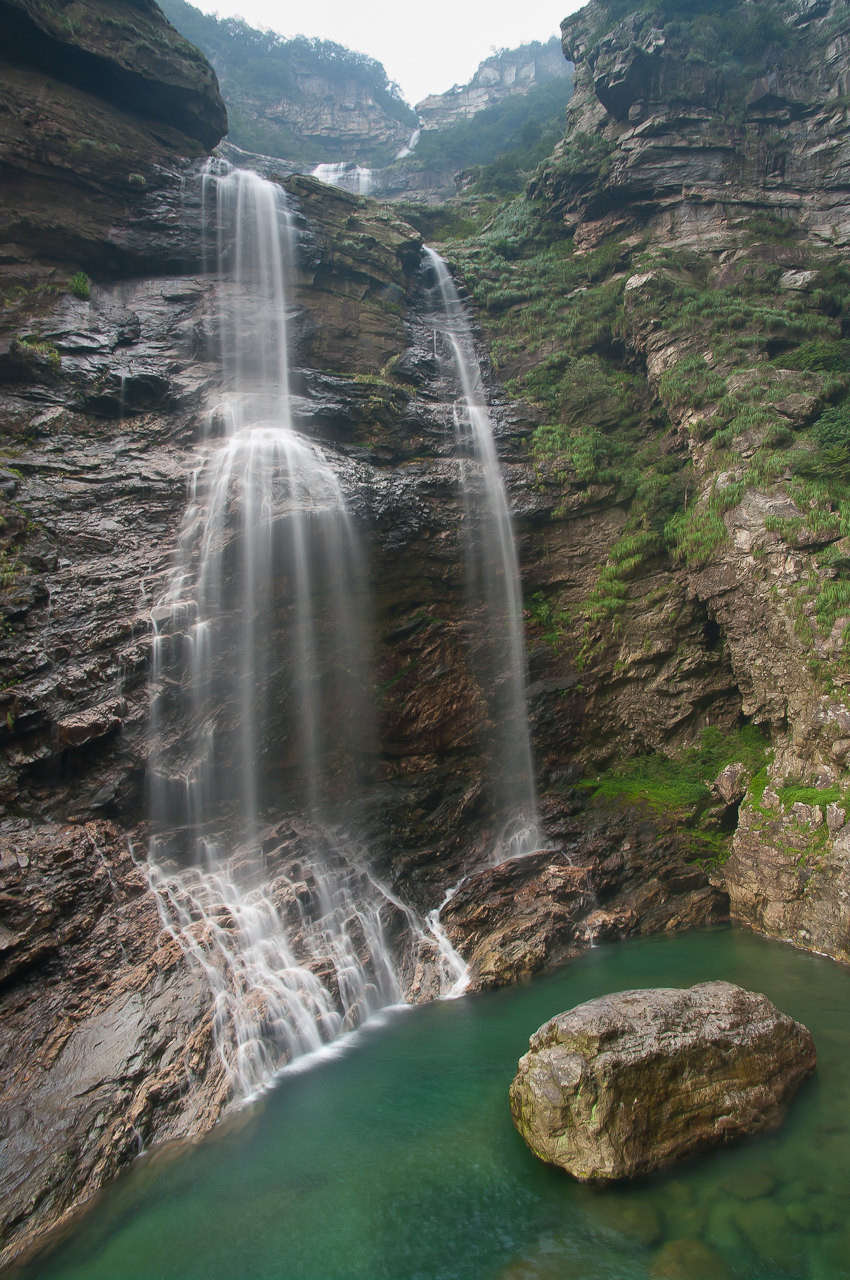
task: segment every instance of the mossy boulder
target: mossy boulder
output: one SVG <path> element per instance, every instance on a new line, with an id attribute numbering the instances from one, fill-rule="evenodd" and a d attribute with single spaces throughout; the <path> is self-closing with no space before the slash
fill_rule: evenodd
<path id="1" fill-rule="evenodd" d="M 521 1060 L 509 1094 L 515 1125 L 533 1152 L 545 1162 L 560 1166 L 582 1182 L 605 1183 L 668 1167 L 703 1150 L 779 1126 L 798 1084 L 816 1068 L 816 1050 L 809 1030 L 778 1010 L 765 996 L 718 980 L 683 990 L 667 988 L 621 992 L 591 1001 L 548 1021 L 530 1039 L 530 1050 Z"/>

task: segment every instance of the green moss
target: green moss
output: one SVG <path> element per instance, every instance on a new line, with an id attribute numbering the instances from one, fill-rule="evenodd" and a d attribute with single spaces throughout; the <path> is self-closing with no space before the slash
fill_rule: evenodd
<path id="1" fill-rule="evenodd" d="M 768 744 L 756 726 L 748 725 L 737 731 L 726 733 L 711 725 L 703 731 L 700 745 L 685 751 L 675 759 L 659 752 L 635 758 L 592 781 L 580 784 L 592 790 L 594 798 L 617 799 L 646 806 L 660 812 L 675 811 L 684 815 L 698 816 L 715 801 L 707 783 L 719 774 L 728 763 L 741 762 L 753 775 L 765 767 Z"/>
<path id="2" fill-rule="evenodd" d="M 52 342 L 46 341 L 35 335 L 24 335 L 17 339 L 20 345 L 27 350 L 47 359 L 52 367 L 57 370 L 61 367 L 61 359 L 59 351 Z"/>
<path id="3" fill-rule="evenodd" d="M 818 807 L 825 812 L 827 805 L 837 803 L 842 797 L 841 789 L 837 786 L 833 786 L 826 788 L 818 788 L 796 784 L 790 784 L 777 789 L 778 796 L 784 810 L 789 810 L 793 805 L 798 803 L 810 806 Z"/>
<path id="4" fill-rule="evenodd" d="M 571 611 L 562 608 L 545 596 L 543 592 L 536 592 L 526 604 L 525 609 L 526 618 L 537 630 L 540 638 L 556 653 L 562 652 L 573 625 L 573 615 Z"/>

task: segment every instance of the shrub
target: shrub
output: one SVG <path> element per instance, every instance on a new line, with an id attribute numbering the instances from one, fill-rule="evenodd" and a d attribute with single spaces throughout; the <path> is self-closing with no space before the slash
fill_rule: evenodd
<path id="1" fill-rule="evenodd" d="M 72 275 L 68 283 L 68 289 L 74 296 L 82 300 L 89 300 L 91 293 L 91 283 L 89 278 L 84 272 L 80 271 Z"/>

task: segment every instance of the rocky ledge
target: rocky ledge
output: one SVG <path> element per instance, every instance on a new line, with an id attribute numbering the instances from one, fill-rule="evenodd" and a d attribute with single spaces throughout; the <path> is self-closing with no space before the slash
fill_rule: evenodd
<path id="1" fill-rule="evenodd" d="M 809 1030 L 775 1008 L 766 996 L 717 980 L 684 990 L 665 988 L 622 992 L 590 1001 L 547 1022 L 530 1039 L 530 1050 L 521 1060 L 509 1094 L 514 1123 L 533 1152 L 543 1160 L 561 1167 L 582 1182 L 606 1183 L 663 1169 L 709 1148 L 778 1127 L 800 1082 L 815 1070 L 816 1052 Z"/>
<path id="2" fill-rule="evenodd" d="M 0 0 L 0 160 L 4 169 L 0 199 L 0 259 L 4 287 L 33 287 L 33 271 L 49 262 L 100 273 L 107 269 L 130 273 L 151 267 L 155 254 L 127 231 L 148 221 L 157 205 L 157 191 L 179 179 L 173 172 L 176 161 L 205 155 L 227 131 L 227 118 L 214 73 L 204 57 L 171 27 L 153 0 L 75 0 L 71 4 L 49 5 L 29 0 Z"/>

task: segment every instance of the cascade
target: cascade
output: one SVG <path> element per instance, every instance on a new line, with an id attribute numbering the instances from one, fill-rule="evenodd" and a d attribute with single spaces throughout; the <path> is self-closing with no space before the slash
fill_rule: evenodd
<path id="1" fill-rule="evenodd" d="M 445 261 L 429 247 L 424 250 L 431 281 L 430 288 L 435 339 L 444 345 L 457 391 L 452 410 L 464 503 L 464 544 L 470 616 L 481 618 L 483 625 L 476 629 L 473 657 L 488 696 L 492 728 L 490 768 L 495 806 L 501 825 L 493 855 L 495 862 L 533 852 L 541 845 L 528 721 L 526 663 L 520 580 L 507 496 L 495 445 L 492 419 L 486 402 L 481 369 L 468 319 Z"/>
<path id="2" fill-rule="evenodd" d="M 397 160 L 407 157 L 414 151 L 419 141 L 421 134 L 421 128 L 417 127 L 411 134 L 407 144 L 401 147 L 394 158 Z"/>
<path id="3" fill-rule="evenodd" d="M 363 167 L 353 162 L 343 162 L 339 163 L 323 163 L 316 166 L 310 175 L 327 184 L 339 187 L 357 195 L 370 195 L 374 188 L 374 181 L 371 169 Z"/>
<path id="4" fill-rule="evenodd" d="M 362 767 L 369 750 L 368 665 L 362 620 L 369 612 L 363 559 L 333 457 L 296 429 L 289 386 L 286 278 L 292 236 L 283 193 L 254 173 L 216 164 L 204 176 L 204 219 L 215 223 L 216 300 L 212 329 L 219 351 L 225 392 L 209 414 L 210 430 L 199 448 L 175 566 L 165 595 L 154 610 L 149 781 L 152 832 L 146 865 L 164 926 L 204 970 L 213 993 L 215 1039 L 237 1100 L 257 1092 L 282 1064 L 329 1043 L 376 1011 L 403 999 L 405 979 L 424 945 L 433 957 L 436 990 L 455 986 L 458 974 L 435 950 L 416 918 L 368 874 L 364 846 Z"/>

